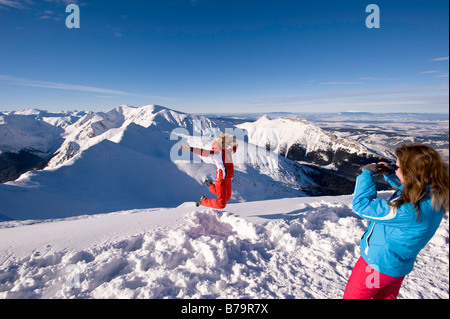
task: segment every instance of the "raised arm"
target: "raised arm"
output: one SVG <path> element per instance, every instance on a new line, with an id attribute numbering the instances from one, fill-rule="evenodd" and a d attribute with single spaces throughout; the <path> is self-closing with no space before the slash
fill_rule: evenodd
<path id="1" fill-rule="evenodd" d="M 212 150 L 206 150 L 198 148 L 195 148 L 190 146 L 186 144 L 182 145 L 179 147 L 184 150 L 188 150 L 192 152 L 197 155 L 204 157 L 209 157 L 210 155 L 216 153 Z"/>
<path id="2" fill-rule="evenodd" d="M 368 220 L 383 224 L 389 224 L 392 226 L 406 226 L 416 221 L 416 215 L 411 213 L 414 209 L 411 203 L 402 205 L 398 208 L 394 208 L 389 205 L 387 200 L 381 198 L 377 198 L 377 194 L 375 180 L 375 173 L 368 170 L 363 170 L 361 174 L 357 177 L 355 189 L 353 196 L 353 200 L 352 204 L 354 212 L 361 217 Z"/>

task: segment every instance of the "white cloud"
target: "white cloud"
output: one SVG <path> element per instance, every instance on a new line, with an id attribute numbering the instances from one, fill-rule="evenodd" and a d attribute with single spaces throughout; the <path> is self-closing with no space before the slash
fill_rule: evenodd
<path id="1" fill-rule="evenodd" d="M 397 95 L 410 96 L 422 93 L 431 93 L 430 97 L 432 97 L 433 92 L 449 91 L 449 85 L 445 86 L 431 87 L 410 88 L 412 89 L 404 88 L 391 89 L 387 90 L 354 92 L 328 93 L 313 95 L 293 96 L 287 97 L 278 97 L 254 99 L 249 101 L 252 104 L 280 104 L 297 103 L 317 101 L 327 101 L 346 100 L 359 97 L 387 96 L 391 97 Z"/>
<path id="2" fill-rule="evenodd" d="M 367 77 L 363 77 L 359 79 L 362 80 L 367 80 L 376 81 L 380 81 L 384 80 L 383 78 L 379 78 Z"/>
<path id="3" fill-rule="evenodd" d="M 50 2 L 58 4 L 62 4 L 66 5 L 71 4 L 77 4 L 78 2 L 78 0 L 45 0 L 46 2 Z"/>
<path id="4" fill-rule="evenodd" d="M 18 1 L 6 0 L 0 0 L 0 8 L 2 8 L 2 6 L 11 8 L 20 9 L 24 9 L 25 7 L 22 3 Z"/>
<path id="5" fill-rule="evenodd" d="M 22 10 L 29 9 L 33 11 L 40 11 L 36 7 L 36 2 L 33 0 L 0 0 L 0 9 L 8 9 L 12 8 Z M 57 6 L 66 6 L 69 4 L 78 4 L 79 0 L 45 0 L 47 3 L 56 5 Z M 45 15 L 50 15 L 52 11 L 53 10 L 45 10 Z"/>
<path id="6" fill-rule="evenodd" d="M 363 82 L 323 82 L 319 84 L 323 85 L 350 85 L 363 84 Z"/>
<path id="7" fill-rule="evenodd" d="M 365 77 L 361 77 L 359 80 L 377 81 L 398 81 L 398 79 L 391 78 L 387 79 L 383 78 Z"/>
<path id="8" fill-rule="evenodd" d="M 449 59 L 448 55 L 447 57 L 443 57 L 432 59 L 432 61 L 448 61 Z"/>
<path id="9" fill-rule="evenodd" d="M 158 98 L 160 99 L 171 100 L 170 98 L 164 97 L 148 96 L 126 92 L 125 91 L 102 88 L 89 86 L 69 84 L 53 82 L 31 80 L 18 78 L 13 77 L 5 75 L 0 75 L 0 80 L 9 84 L 25 86 L 32 87 L 37 87 L 51 89 L 55 89 L 76 91 L 97 93 L 106 94 L 119 95 L 124 96 L 147 97 Z"/>
<path id="10" fill-rule="evenodd" d="M 127 92 L 102 88 L 88 86 L 67 84 L 62 83 L 41 81 L 32 80 L 17 78 L 12 77 L 4 75 L 0 75 L 0 79 L 9 83 L 19 85 L 32 87 L 36 87 L 58 89 L 69 90 L 89 92 L 102 93 L 112 94 L 119 95 L 136 95 Z"/>

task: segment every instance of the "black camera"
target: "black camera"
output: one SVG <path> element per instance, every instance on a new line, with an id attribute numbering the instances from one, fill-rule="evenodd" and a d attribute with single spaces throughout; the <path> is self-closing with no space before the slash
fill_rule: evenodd
<path id="1" fill-rule="evenodd" d="M 376 164 L 376 174 L 381 174 L 386 173 L 391 174 L 393 173 L 393 169 L 388 165 L 388 166 L 380 164 Z"/>

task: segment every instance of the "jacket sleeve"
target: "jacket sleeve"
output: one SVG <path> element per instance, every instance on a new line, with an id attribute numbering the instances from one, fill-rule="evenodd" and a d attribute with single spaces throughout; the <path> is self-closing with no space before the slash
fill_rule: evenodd
<path id="1" fill-rule="evenodd" d="M 362 174 L 357 178 L 353 199 L 353 211 L 359 216 L 370 221 L 382 224 L 387 224 L 400 227 L 407 225 L 415 221 L 417 216 L 413 212 L 413 208 L 412 204 L 404 204 L 397 208 L 391 207 L 386 199 L 377 198 L 377 195 L 375 179 L 375 174 L 367 170 L 363 170 Z"/>
<path id="2" fill-rule="evenodd" d="M 211 150 L 206 150 L 198 148 L 195 148 L 191 147 L 190 151 L 197 155 L 204 157 L 208 157 L 216 152 L 213 151 Z"/>
<path id="3" fill-rule="evenodd" d="M 392 187 L 396 187 L 399 188 L 401 187 L 401 183 L 397 176 L 394 174 L 390 174 L 392 175 L 385 175 L 384 178 Z"/>

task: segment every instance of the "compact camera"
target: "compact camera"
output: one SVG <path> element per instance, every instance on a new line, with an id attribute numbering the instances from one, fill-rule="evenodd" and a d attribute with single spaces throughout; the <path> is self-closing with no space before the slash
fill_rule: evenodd
<path id="1" fill-rule="evenodd" d="M 381 174 L 386 173 L 391 174 L 393 173 L 393 169 L 388 165 L 389 166 L 378 164 L 376 166 L 376 172 L 377 174 Z"/>

